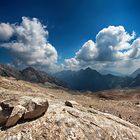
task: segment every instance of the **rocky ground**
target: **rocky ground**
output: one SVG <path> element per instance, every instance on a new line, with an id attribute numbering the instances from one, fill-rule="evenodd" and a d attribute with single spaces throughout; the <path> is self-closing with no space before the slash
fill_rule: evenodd
<path id="1" fill-rule="evenodd" d="M 48 88 L 41 85 L 31 83 L 23 81 L 18 81 L 12 78 L 0 77 L 0 102 L 12 105 L 12 112 L 17 105 L 22 105 L 25 109 L 25 113 L 24 111 L 17 123 L 9 127 L 6 126 L 7 121 L 1 125 L 0 136 L 0 140 L 43 140 L 50 139 L 61 140 L 65 139 L 82 140 L 88 139 L 89 140 L 134 140 L 140 140 L 140 126 L 139 128 L 140 120 L 140 104 L 139 106 L 140 98 L 140 94 L 138 89 L 128 90 L 124 90 L 104 91 L 105 93 L 100 92 L 94 94 L 89 92 L 80 94 L 82 93 L 66 90 L 68 89 L 56 88 Z M 28 112 L 30 117 L 31 116 L 38 111 L 38 106 L 41 106 L 37 99 L 47 100 L 49 106 L 46 106 L 45 115 L 44 113 L 34 117 L 31 119 L 27 119 L 24 117 Z M 32 99 L 31 104 L 29 102 L 26 106 L 20 103 L 22 98 Z M 10 113 L 7 119 L 9 119 L 15 113 Z M 1 109 L 0 116 L 2 116 L 3 111 Z M 32 113 L 30 114 L 30 110 Z"/>

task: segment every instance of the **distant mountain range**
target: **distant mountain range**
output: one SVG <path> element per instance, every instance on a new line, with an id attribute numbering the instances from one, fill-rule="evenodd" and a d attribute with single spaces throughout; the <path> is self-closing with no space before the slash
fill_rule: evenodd
<path id="1" fill-rule="evenodd" d="M 46 84 L 44 83 L 54 84 L 58 86 L 62 86 L 64 85 L 63 82 L 61 82 L 55 78 L 51 76 L 45 72 L 43 71 L 39 71 L 31 67 L 26 67 L 28 68 L 21 70 L 23 71 L 18 70 L 15 68 L 11 66 L 0 64 L 0 75 L 2 76 L 6 76 L 11 77 L 9 76 L 16 78 L 18 80 L 23 80 L 35 83 L 41 83 Z"/>
<path id="2" fill-rule="evenodd" d="M 134 78 L 136 78 L 138 74 L 139 76 L 140 72 L 140 68 L 139 68 L 133 72 L 130 76 Z"/>
<path id="3" fill-rule="evenodd" d="M 108 70 L 98 70 L 100 71 L 97 71 L 103 75 L 111 74 L 115 76 L 119 76 L 124 77 L 128 75 L 126 75 L 121 73 Z"/>
<path id="4" fill-rule="evenodd" d="M 66 83 L 69 87 L 70 88 L 74 90 L 84 90 L 97 91 L 111 89 L 133 87 L 140 86 L 140 75 L 136 76 L 136 78 L 134 78 L 126 76 L 125 77 L 117 76 L 111 74 L 107 74 L 105 75 L 98 72 L 97 71 L 90 68 L 88 68 L 84 70 L 83 69 L 78 71 L 69 71 L 71 70 L 59 72 L 55 74 L 55 77 Z"/>
<path id="5" fill-rule="evenodd" d="M 21 75 L 20 71 L 9 65 L 0 64 L 0 75 L 2 76 L 6 76 L 10 77 L 10 76 L 15 78 L 18 79 L 22 79 L 22 75 Z"/>
<path id="6" fill-rule="evenodd" d="M 73 71 L 69 70 L 67 71 L 63 71 L 53 74 L 53 76 L 43 71 L 40 71 L 35 69 L 31 67 L 27 67 L 26 69 L 22 70 L 21 71 L 16 69 L 13 67 L 6 65 L 2 65 L 1 63 L 0 68 L 0 75 L 5 76 L 10 76 L 15 78 L 18 80 L 23 80 L 36 83 L 49 84 L 66 87 L 73 90 L 88 91 L 86 90 L 93 91 L 98 91 L 112 89 L 124 88 L 135 87 L 139 87 L 140 85 L 140 75 L 138 72 L 134 79 L 132 75 L 128 77 L 129 76 L 118 76 L 110 74 L 102 74 L 97 71 L 90 68 L 82 69 L 78 71 Z"/>

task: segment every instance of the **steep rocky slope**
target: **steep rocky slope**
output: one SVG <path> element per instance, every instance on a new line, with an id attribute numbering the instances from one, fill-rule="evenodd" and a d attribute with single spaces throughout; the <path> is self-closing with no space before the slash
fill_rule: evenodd
<path id="1" fill-rule="evenodd" d="M 46 72 L 37 70 L 32 67 L 28 67 L 22 70 L 21 71 L 17 69 L 14 67 L 8 65 L 0 64 L 0 75 L 3 76 L 9 77 L 13 77 L 19 80 L 23 80 L 35 83 L 39 83 L 48 84 L 55 86 L 64 86 L 64 83 L 51 76 L 47 73 Z"/>
<path id="2" fill-rule="evenodd" d="M 71 99 L 78 99 L 78 96 L 84 100 L 87 96 L 71 95 L 67 91 L 59 89 L 52 89 L 40 87 L 39 85 L 26 82 L 22 81 L 16 81 L 15 79 L 0 77 L 0 101 L 9 100 L 15 102 L 20 98 L 27 96 L 31 98 L 43 98 L 41 99 L 47 98 L 49 105 L 47 112 L 42 116 L 33 120 L 27 121 L 19 121 L 16 125 L 9 128 L 4 128 L 6 127 L 1 126 L 0 135 L 0 140 L 36 140 L 40 139 L 42 140 L 51 139 L 49 140 L 56 139 L 61 140 L 70 139 L 77 140 L 75 139 L 87 140 L 85 139 L 92 140 L 99 140 L 103 139 L 108 140 L 126 140 L 130 139 L 139 140 L 140 138 L 140 128 L 130 123 L 110 114 L 98 111 L 93 108 L 87 107 L 83 105 L 77 100 L 76 104 L 73 102 L 73 107 L 67 106 L 65 103 L 66 100 Z"/>
<path id="3" fill-rule="evenodd" d="M 0 74 L 1 76 L 5 76 L 9 77 L 9 76 L 13 77 L 17 79 L 21 79 L 22 77 L 21 73 L 19 72 L 21 71 L 19 71 L 13 67 L 8 65 L 0 64 Z"/>

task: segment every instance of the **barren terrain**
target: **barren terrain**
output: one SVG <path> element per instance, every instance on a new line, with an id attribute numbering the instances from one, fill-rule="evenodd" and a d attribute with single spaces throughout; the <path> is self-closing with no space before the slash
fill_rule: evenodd
<path id="1" fill-rule="evenodd" d="M 40 139 L 38 138 L 45 139 L 49 139 L 53 138 L 58 139 L 70 139 L 68 138 L 77 139 L 75 138 L 84 139 L 92 139 L 92 136 L 95 136 L 95 139 L 99 139 L 103 138 L 107 139 L 122 139 L 126 138 L 133 139 L 139 139 L 140 130 L 139 125 L 140 127 L 140 93 L 139 89 L 112 90 L 95 93 L 89 92 L 83 93 L 76 91 L 71 91 L 67 89 L 55 87 L 45 87 L 42 85 L 37 84 L 33 84 L 29 82 L 22 81 L 11 78 L 0 77 L 0 102 L 5 100 L 15 102 L 19 97 L 24 96 L 47 98 L 49 102 L 49 108 L 47 112 L 44 116 L 37 120 L 29 122 L 22 123 L 22 124 L 18 123 L 17 125 L 5 130 L 0 131 L 0 138 L 5 139 L 11 139 L 15 137 L 18 139 Z M 77 102 L 80 106 L 73 108 L 63 106 L 66 100 L 72 100 Z M 96 132 L 97 125 L 100 131 Z M 22 138 L 24 134 L 22 133 L 26 133 L 25 138 Z M 89 131 L 86 133 L 87 127 L 89 127 Z M 107 134 L 103 134 L 105 129 Z M 37 127 L 39 130 L 34 131 Z M 75 124 L 71 124 L 72 122 L 76 122 Z M 53 125 L 57 125 L 58 129 Z M 63 123 L 66 121 L 65 126 Z M 112 113 L 114 115 L 108 115 Z M 90 121 L 88 125 L 86 124 Z M 39 137 L 38 134 L 40 130 Z M 127 136 L 122 136 L 125 134 Z M 92 126 L 94 123 L 94 127 Z"/>

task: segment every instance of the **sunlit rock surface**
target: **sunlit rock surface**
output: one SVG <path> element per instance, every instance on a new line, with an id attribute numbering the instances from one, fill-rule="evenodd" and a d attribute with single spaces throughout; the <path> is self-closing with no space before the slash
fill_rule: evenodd
<path id="1" fill-rule="evenodd" d="M 17 100 L 22 99 L 22 100 L 21 104 L 25 102 L 23 99 L 30 99 L 30 101 L 39 102 L 39 104 L 41 100 L 48 99 L 49 106 L 45 114 L 33 120 L 25 121 L 20 121 L 15 125 L 9 128 L 1 128 L 0 135 L 0 140 L 59 140 L 70 140 L 68 139 L 77 140 L 77 139 L 84 140 L 102 140 L 100 139 L 107 140 L 140 140 L 140 128 L 128 122 L 110 114 L 101 112 L 96 110 L 92 108 L 86 107 L 79 103 L 75 106 L 71 107 L 65 105 L 66 100 L 64 98 L 66 98 L 70 95 L 62 94 L 66 96 L 63 98 L 62 97 L 57 89 L 53 90 L 54 94 L 50 91 L 52 90 L 42 88 L 37 85 L 31 84 L 21 81 L 13 81 L 12 87 L 9 79 L 1 78 L 0 81 L 1 86 L 0 87 L 0 101 L 4 100 L 4 98 L 11 101 L 11 104 L 16 105 Z M 31 110 L 34 109 L 34 104 L 31 104 Z M 17 115 L 19 112 L 19 118 L 20 116 L 19 109 L 16 109 Z M 18 88 L 16 86 L 22 87 L 17 90 L 14 89 Z M 10 116 L 14 116 L 13 112 Z M 24 106 L 27 110 L 29 109 L 25 106 Z M 38 100 L 33 100 L 36 98 Z M 85 98 L 82 99 L 85 100 Z M 42 104 L 45 105 L 47 104 Z"/>

